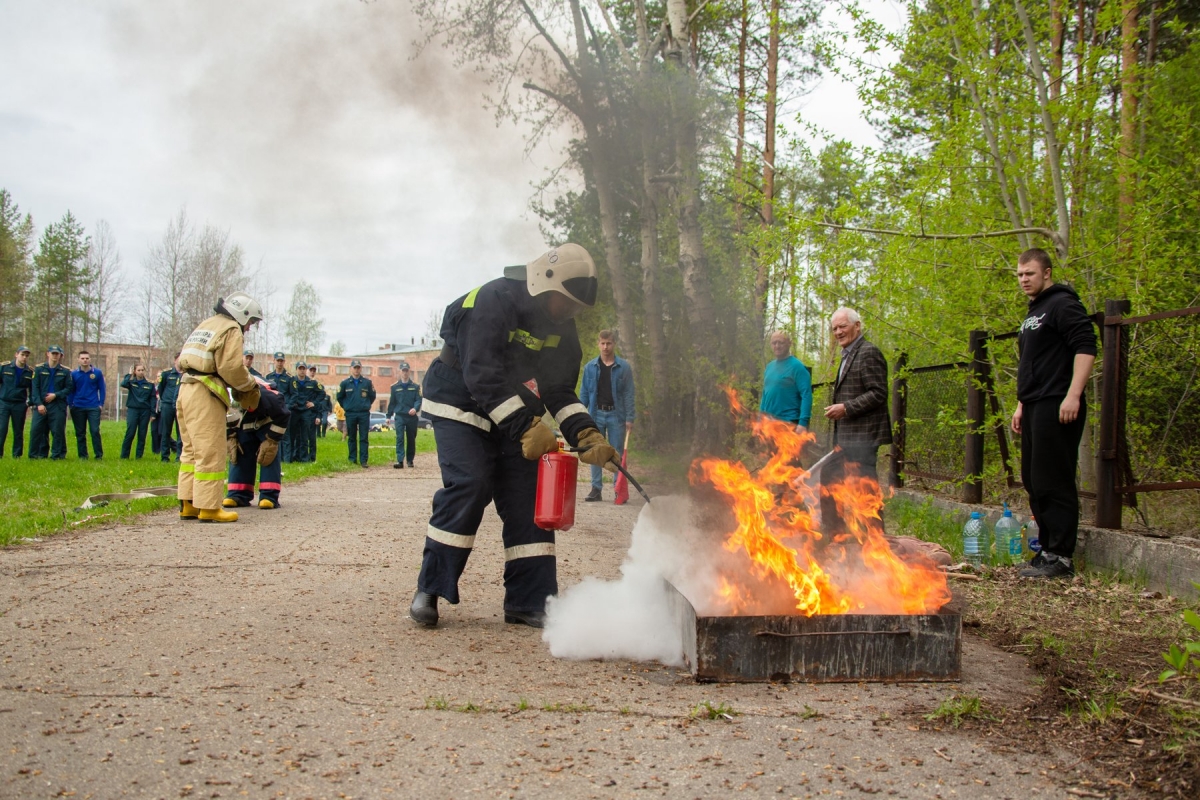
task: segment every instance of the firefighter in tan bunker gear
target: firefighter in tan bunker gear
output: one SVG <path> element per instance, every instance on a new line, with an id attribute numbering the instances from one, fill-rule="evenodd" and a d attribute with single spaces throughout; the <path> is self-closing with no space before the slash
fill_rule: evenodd
<path id="1" fill-rule="evenodd" d="M 215 315 L 202 322 L 185 341 L 179 360 L 179 370 L 184 373 L 180 383 L 177 410 L 182 445 L 178 483 L 182 520 L 198 519 L 202 522 L 235 522 L 239 515 L 222 508 L 227 457 L 226 414 L 233 398 L 247 411 L 257 408 L 260 398 L 259 388 L 243 363 L 244 331 L 262 319 L 262 309 L 258 302 L 244 293 L 237 292 L 219 300 L 214 308 Z"/>

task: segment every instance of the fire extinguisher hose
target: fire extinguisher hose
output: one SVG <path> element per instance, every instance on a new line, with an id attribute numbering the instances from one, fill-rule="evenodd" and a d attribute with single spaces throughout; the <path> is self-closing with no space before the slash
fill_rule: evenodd
<path id="1" fill-rule="evenodd" d="M 652 500 L 638 482 L 616 459 L 612 459 L 610 463 L 614 464 L 620 472 L 649 504 Z M 585 447 L 581 448 L 567 448 L 567 452 L 577 453 L 586 452 L 590 447 Z"/>

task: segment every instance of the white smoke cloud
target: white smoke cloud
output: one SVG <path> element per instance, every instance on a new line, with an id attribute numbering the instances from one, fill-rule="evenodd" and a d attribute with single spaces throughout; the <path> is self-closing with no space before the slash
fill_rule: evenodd
<path id="1" fill-rule="evenodd" d="M 641 661 L 655 660 L 671 666 L 683 665 L 683 646 L 680 627 L 669 604 L 669 595 L 663 579 L 667 579 L 694 603 L 711 592 L 722 552 L 718 539 L 705 534 L 695 518 L 693 503 L 683 496 L 657 497 L 643 508 L 633 531 L 631 545 L 617 582 L 590 578 L 549 599 L 543 640 L 548 643 L 552 656 L 571 659 L 629 659 Z"/>

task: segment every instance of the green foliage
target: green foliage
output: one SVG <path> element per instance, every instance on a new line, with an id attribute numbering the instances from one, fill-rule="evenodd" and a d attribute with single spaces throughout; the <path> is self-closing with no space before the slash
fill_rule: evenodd
<path id="1" fill-rule="evenodd" d="M 934 711 L 924 716 L 927 721 L 935 721 L 948 722 L 955 728 L 960 727 L 965 720 L 973 719 L 992 720 L 996 718 L 985 710 L 981 698 L 973 695 L 961 695 L 955 694 L 942 701 Z"/>
<path id="2" fill-rule="evenodd" d="M 1163 657 L 1169 667 L 1159 675 L 1160 682 L 1176 677 L 1200 682 L 1200 615 L 1191 609 L 1186 609 L 1182 615 L 1183 622 L 1194 630 L 1193 637 L 1178 644 L 1172 643 Z M 1200 583 L 1192 582 L 1195 588 L 1200 591 Z"/>
<path id="3" fill-rule="evenodd" d="M 449 703 L 443 696 L 431 697 L 426 698 L 424 707 L 427 709 L 438 710 L 449 710 Z"/>
<path id="4" fill-rule="evenodd" d="M 723 719 L 729 721 L 739 714 L 729 704 L 722 702 L 715 705 L 710 701 L 703 701 L 692 708 L 688 716 L 693 719 L 706 719 L 710 720 Z"/>

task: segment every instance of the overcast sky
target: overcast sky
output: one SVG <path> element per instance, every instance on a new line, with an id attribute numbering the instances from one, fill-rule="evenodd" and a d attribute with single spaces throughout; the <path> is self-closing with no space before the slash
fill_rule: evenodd
<path id="1" fill-rule="evenodd" d="M 274 307 L 285 309 L 297 280 L 309 280 L 321 294 L 327 346 L 341 338 L 353 353 L 426 335 L 430 317 L 463 292 L 499 274 L 498 266 L 531 260 L 547 245 L 529 207 L 536 183 L 563 160 L 553 143 L 526 154 L 522 130 L 506 123 L 498 127 L 482 103 L 483 85 L 469 73 L 453 67 L 438 47 L 413 60 L 412 42 L 420 36 L 403 0 L 104 0 L 0 0 L 0 75 L 0 184 L 41 229 L 70 210 L 89 231 L 103 218 L 115 233 L 128 282 L 140 282 L 143 256 L 182 207 L 194 222 L 223 228 L 275 287 Z M 830 78 L 805 100 L 803 113 L 833 133 L 860 142 L 874 141 L 851 89 Z"/>

